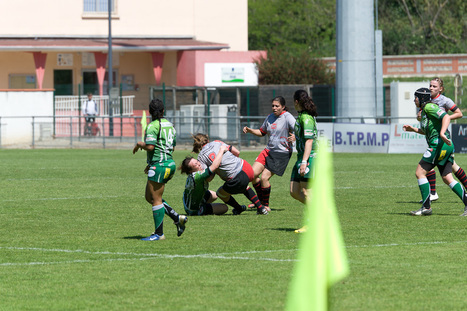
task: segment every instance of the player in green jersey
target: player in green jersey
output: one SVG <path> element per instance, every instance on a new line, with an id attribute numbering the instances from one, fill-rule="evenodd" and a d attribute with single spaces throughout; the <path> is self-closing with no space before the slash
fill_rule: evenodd
<path id="1" fill-rule="evenodd" d="M 167 119 L 163 118 L 164 108 L 162 101 L 156 99 L 151 101 L 149 108 L 149 112 L 152 118 L 152 122 L 147 127 L 145 131 L 144 142 L 138 142 L 133 149 L 133 155 L 139 150 L 145 150 L 147 153 L 147 164 L 145 171 L 148 177 L 145 194 L 145 198 L 152 207 L 155 226 L 155 231 L 151 236 L 141 239 L 147 241 L 153 241 L 166 239 L 163 233 L 163 220 L 165 212 L 173 219 L 177 229 L 178 237 L 183 233 L 187 221 L 187 217 L 183 215 L 178 215 L 162 197 L 165 189 L 165 185 L 173 176 L 176 170 L 176 165 L 172 157 L 173 150 L 176 144 L 176 132 L 172 124 Z"/>
<path id="2" fill-rule="evenodd" d="M 299 114 L 295 124 L 294 132 L 296 141 L 297 159 L 292 171 L 290 187 L 290 193 L 293 198 L 305 204 L 309 192 L 308 188 L 309 182 L 314 176 L 314 166 L 313 164 L 318 147 L 317 137 L 318 138 L 316 121 L 317 109 L 313 101 L 306 91 L 302 90 L 297 90 L 294 94 L 294 102 L 295 108 Z M 302 227 L 294 232 L 301 233 L 306 231 L 306 227 Z"/>
<path id="3" fill-rule="evenodd" d="M 195 158 L 189 156 L 184 159 L 180 167 L 181 173 L 185 173 L 188 175 L 183 196 L 183 202 L 185 210 L 188 215 L 220 215 L 225 214 L 228 210 L 228 205 L 221 203 L 213 203 L 217 198 L 217 193 L 208 189 L 209 182 L 215 177 L 215 171 L 220 165 L 223 155 L 228 149 L 228 145 L 222 145 L 212 164 L 207 168 Z"/>
<path id="4" fill-rule="evenodd" d="M 437 166 L 443 180 L 463 202 L 464 206 L 464 213 L 460 216 L 467 216 L 467 194 L 463 186 L 453 179 L 452 172 L 454 146 L 450 140 L 450 136 L 447 130 L 450 123 L 450 117 L 445 111 L 439 108 L 436 104 L 430 103 L 430 90 L 426 88 L 419 88 L 415 93 L 414 103 L 421 111 L 421 117 L 420 128 L 416 128 L 407 124 L 403 126 L 404 131 L 413 132 L 420 134 L 425 135 L 428 147 L 417 167 L 416 172 L 418 183 L 422 198 L 422 207 L 418 210 L 410 212 L 414 216 L 432 215 L 430 195 L 430 186 L 427 177 L 427 173 Z"/>

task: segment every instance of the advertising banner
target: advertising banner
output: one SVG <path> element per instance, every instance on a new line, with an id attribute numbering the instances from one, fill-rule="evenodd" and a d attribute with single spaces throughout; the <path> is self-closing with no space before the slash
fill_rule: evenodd
<path id="1" fill-rule="evenodd" d="M 467 153 L 467 125 L 463 124 L 451 124 L 452 128 L 451 132 L 452 136 L 452 140 L 455 148 L 455 152 L 458 153 Z"/>
<path id="2" fill-rule="evenodd" d="M 389 147 L 388 153 L 424 153 L 427 147 L 425 136 L 412 132 L 405 132 L 403 129 L 403 124 L 391 124 L 390 138 Z M 418 128 L 420 124 L 408 124 Z"/>
<path id="3" fill-rule="evenodd" d="M 333 138 L 334 148 L 334 152 L 366 153 L 388 153 L 389 137 L 390 125 L 382 124 L 364 124 L 342 123 L 334 123 L 334 134 Z"/>

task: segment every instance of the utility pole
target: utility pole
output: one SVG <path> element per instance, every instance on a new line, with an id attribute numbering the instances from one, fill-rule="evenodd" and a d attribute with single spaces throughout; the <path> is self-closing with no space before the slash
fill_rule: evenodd
<path id="1" fill-rule="evenodd" d="M 114 0 L 107 0 L 108 2 L 108 91 L 109 99 L 108 103 L 109 125 L 109 136 L 113 136 L 113 103 L 110 95 L 112 87 L 113 87 L 113 73 L 112 62 L 113 64 L 112 55 L 112 40 L 111 27 L 111 23 L 112 15 L 111 17 L 112 9 L 112 1 Z"/>

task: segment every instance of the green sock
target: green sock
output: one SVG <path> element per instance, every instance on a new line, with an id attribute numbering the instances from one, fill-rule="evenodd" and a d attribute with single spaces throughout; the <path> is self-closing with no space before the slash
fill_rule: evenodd
<path id="1" fill-rule="evenodd" d="M 429 197 L 430 193 L 430 185 L 426 177 L 421 179 L 418 179 L 418 183 L 422 198 L 423 206 L 423 207 L 428 208 L 430 208 L 431 204 Z"/>
<path id="2" fill-rule="evenodd" d="M 455 194 L 462 200 L 464 200 L 464 190 L 463 186 L 456 181 L 454 181 L 448 185 L 450 186 L 450 187 Z"/>
<path id="3" fill-rule="evenodd" d="M 164 206 L 162 203 L 161 205 L 155 206 L 152 207 L 153 212 L 153 216 L 155 225 L 155 233 L 159 235 L 163 235 L 163 220 L 165 212 Z"/>

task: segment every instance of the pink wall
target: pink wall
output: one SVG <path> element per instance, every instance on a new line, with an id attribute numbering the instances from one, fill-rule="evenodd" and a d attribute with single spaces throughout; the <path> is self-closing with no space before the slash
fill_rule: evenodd
<path id="1" fill-rule="evenodd" d="M 259 58 L 260 56 L 267 57 L 266 51 L 229 52 L 217 51 L 183 51 L 178 53 L 177 78 L 177 86 L 204 86 L 204 63 L 253 63 L 255 59 Z"/>

